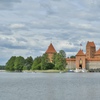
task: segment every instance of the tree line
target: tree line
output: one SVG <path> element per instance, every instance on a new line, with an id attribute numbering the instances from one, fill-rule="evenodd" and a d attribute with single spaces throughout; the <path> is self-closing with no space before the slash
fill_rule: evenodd
<path id="1" fill-rule="evenodd" d="M 30 56 L 31 57 L 27 57 L 26 60 L 24 57 L 20 56 L 16 57 L 18 56 L 13 56 L 7 61 L 5 69 L 9 71 L 15 71 L 30 70 L 43 70 L 54 69 L 61 70 L 65 69 L 66 65 L 66 55 L 64 51 L 62 50 L 60 50 L 59 53 L 54 53 L 52 58 L 52 62 L 51 63 L 49 57 L 48 59 L 48 54 L 46 54 L 46 53 L 41 56 L 37 57 L 34 59 Z"/>
<path id="2" fill-rule="evenodd" d="M 0 70 L 5 70 L 5 66 L 4 65 L 0 65 Z"/>

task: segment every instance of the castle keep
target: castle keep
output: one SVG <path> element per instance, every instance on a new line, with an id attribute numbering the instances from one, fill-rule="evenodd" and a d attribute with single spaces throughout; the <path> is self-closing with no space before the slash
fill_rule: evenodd
<path id="1" fill-rule="evenodd" d="M 100 68 L 100 49 L 96 51 L 96 47 L 94 42 L 90 42 L 88 41 L 86 45 L 86 52 L 85 54 L 81 48 L 77 53 L 75 58 L 66 58 L 67 66 L 66 67 L 70 69 L 88 69 L 86 70 L 91 69 L 95 69 Z M 47 53 L 50 60 L 51 63 L 52 61 L 52 57 L 55 52 L 56 54 L 56 51 L 52 44 L 53 43 L 51 43 L 48 48 L 46 52 Z"/>

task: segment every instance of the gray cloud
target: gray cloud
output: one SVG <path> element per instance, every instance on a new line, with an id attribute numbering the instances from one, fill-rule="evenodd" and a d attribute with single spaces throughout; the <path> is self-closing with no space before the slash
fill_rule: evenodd
<path id="1" fill-rule="evenodd" d="M 11 37 L 12 38 L 8 37 L 0 37 L 0 47 L 11 49 L 26 49 L 27 47 L 26 43 L 27 41 L 25 39 L 21 38 L 19 39 Z"/>
<path id="2" fill-rule="evenodd" d="M 20 0 L 8 0 L 10 1 L 6 0 L 0 0 L 0 10 L 8 10 L 12 9 L 14 3 L 20 3 L 22 1 Z"/>
<path id="3" fill-rule="evenodd" d="M 0 24 L 0 34 L 5 35 L 12 35 L 13 34 L 10 28 L 6 25 Z"/>
<path id="4" fill-rule="evenodd" d="M 0 50 L 1 52 L 0 56 L 6 57 L 4 58 L 0 58 L 1 62 L 5 59 L 5 60 L 9 58 L 10 56 L 15 55 L 21 55 L 25 57 L 29 56 L 33 56 L 33 58 L 37 56 L 42 55 L 46 50 L 51 41 L 57 51 L 64 49 L 67 54 L 68 57 L 72 54 L 76 54 L 77 52 L 80 48 L 80 43 L 82 44 L 82 48 L 85 52 L 86 41 L 93 41 L 97 44 L 97 48 L 99 48 L 100 44 L 99 45 L 100 30 L 99 25 L 100 27 L 100 12 L 99 14 L 100 6 L 100 1 L 98 0 L 47 0 L 42 0 L 44 1 L 38 0 L 0 0 Z M 7 55 L 4 54 L 6 53 Z"/>

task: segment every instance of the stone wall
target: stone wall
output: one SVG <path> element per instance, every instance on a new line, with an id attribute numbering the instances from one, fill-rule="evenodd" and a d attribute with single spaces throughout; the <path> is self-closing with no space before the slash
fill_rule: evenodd
<path id="1" fill-rule="evenodd" d="M 87 61 L 86 63 L 86 67 L 87 71 L 89 69 L 95 69 L 100 68 L 100 61 Z"/>
<path id="2" fill-rule="evenodd" d="M 75 61 L 67 61 L 67 65 L 66 68 L 71 69 L 76 69 L 76 65 Z"/>

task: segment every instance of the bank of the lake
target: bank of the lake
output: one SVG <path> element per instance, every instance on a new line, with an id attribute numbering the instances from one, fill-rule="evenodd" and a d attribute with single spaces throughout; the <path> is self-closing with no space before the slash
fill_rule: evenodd
<path id="1" fill-rule="evenodd" d="M 23 70 L 23 72 L 28 72 L 41 73 L 64 73 L 68 71 L 66 70 Z"/>

